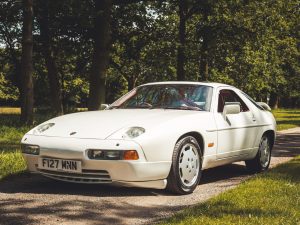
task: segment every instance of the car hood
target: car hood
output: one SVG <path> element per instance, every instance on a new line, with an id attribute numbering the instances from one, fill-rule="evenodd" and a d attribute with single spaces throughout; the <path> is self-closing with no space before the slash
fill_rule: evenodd
<path id="1" fill-rule="evenodd" d="M 143 127 L 147 130 L 173 119 L 188 116 L 193 114 L 206 113 L 201 111 L 183 110 L 155 109 L 111 109 L 113 110 L 92 111 L 69 114 L 55 118 L 45 122 L 42 124 L 51 123 L 55 123 L 55 125 L 39 135 L 46 136 L 88 138 L 105 139 L 123 128 L 135 126 Z M 34 134 L 35 127 L 27 134 Z"/>

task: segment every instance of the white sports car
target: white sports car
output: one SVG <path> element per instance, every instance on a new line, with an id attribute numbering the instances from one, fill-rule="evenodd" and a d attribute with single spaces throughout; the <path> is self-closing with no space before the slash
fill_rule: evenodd
<path id="1" fill-rule="evenodd" d="M 27 162 L 29 171 L 39 173 L 47 177 L 59 180 L 80 183 L 110 183 L 130 186 L 162 189 L 166 188 L 173 192 L 181 194 L 191 193 L 198 186 L 202 170 L 238 161 L 245 161 L 247 168 L 253 172 L 259 172 L 267 169 L 270 163 L 271 151 L 275 138 L 276 121 L 265 103 L 257 103 L 244 93 L 236 88 L 224 84 L 192 82 L 161 82 L 142 85 L 134 89 L 103 110 L 75 113 L 62 116 L 47 121 L 31 130 L 22 138 L 21 145 L 23 154 Z"/>

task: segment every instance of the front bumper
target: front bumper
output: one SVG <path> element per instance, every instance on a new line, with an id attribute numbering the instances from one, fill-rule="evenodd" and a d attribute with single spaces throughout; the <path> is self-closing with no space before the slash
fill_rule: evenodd
<path id="1" fill-rule="evenodd" d="M 156 162 L 148 162 L 140 145 L 133 141 L 119 140 L 107 140 L 87 139 L 71 138 L 49 137 L 43 136 L 25 135 L 22 140 L 22 144 L 32 144 L 40 146 L 40 154 L 38 155 L 23 154 L 24 157 L 27 163 L 28 170 L 32 172 L 36 172 L 50 178 L 71 182 L 82 183 L 110 183 L 128 186 L 145 187 L 162 189 L 166 187 L 166 177 L 168 176 L 171 165 L 171 162 L 162 161 Z M 59 171 L 54 171 L 44 170 L 38 167 L 38 160 L 40 157 L 64 159 L 80 160 L 82 165 L 82 173 L 70 173 Z M 122 160 L 92 160 L 87 157 L 87 149 L 120 150 L 136 150 L 139 155 L 139 159 L 130 161 Z"/>

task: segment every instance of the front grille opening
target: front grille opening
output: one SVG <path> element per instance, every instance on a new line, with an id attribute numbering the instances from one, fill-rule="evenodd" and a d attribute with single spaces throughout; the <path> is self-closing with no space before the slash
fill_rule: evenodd
<path id="1" fill-rule="evenodd" d="M 43 169 L 38 169 L 39 172 L 43 175 L 47 177 L 59 180 L 82 183 L 108 183 L 112 182 L 111 178 L 109 174 L 106 170 L 91 170 L 83 169 L 81 174 L 76 173 L 72 173 L 56 171 L 45 170 Z"/>

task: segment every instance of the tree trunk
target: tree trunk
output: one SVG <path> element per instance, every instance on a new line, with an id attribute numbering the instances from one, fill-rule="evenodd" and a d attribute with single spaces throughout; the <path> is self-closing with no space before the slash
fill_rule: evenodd
<path id="1" fill-rule="evenodd" d="M 22 103 L 22 94 L 23 96 L 22 89 L 22 82 L 21 63 L 20 59 L 14 58 L 12 58 L 12 61 L 15 68 L 15 71 L 13 75 L 13 84 L 18 88 L 19 94 L 19 99 L 21 105 Z"/>
<path id="2" fill-rule="evenodd" d="M 90 86 L 89 95 L 88 110 L 99 110 L 101 103 L 104 103 L 105 99 L 105 88 L 106 72 L 109 60 L 110 47 L 111 35 L 111 30 L 110 23 L 111 19 L 112 1 L 110 0 L 95 0 L 96 17 L 94 23 L 94 35 L 95 33 L 94 42 L 94 51 L 91 71 L 90 78 Z"/>
<path id="3" fill-rule="evenodd" d="M 48 73 L 48 78 L 49 82 L 52 108 L 54 114 L 57 115 L 62 115 L 63 113 L 62 96 L 60 84 L 59 80 L 59 76 L 57 66 L 54 58 L 54 54 L 53 49 L 51 45 L 52 39 L 50 32 L 49 25 L 49 2 L 48 0 L 43 3 L 41 14 L 39 19 L 40 29 L 40 33 L 42 41 L 42 45 L 43 50 L 42 52 L 45 60 Z"/>
<path id="4" fill-rule="evenodd" d="M 22 90 L 21 115 L 21 122 L 29 125 L 33 123 L 33 104 L 34 100 L 33 89 L 33 81 L 32 72 L 33 74 L 32 57 L 33 39 L 32 35 L 33 15 L 33 0 L 23 0 L 23 19 L 22 42 L 22 46 L 21 69 Z"/>
<path id="5" fill-rule="evenodd" d="M 271 92 L 269 102 L 269 106 L 273 109 L 277 109 L 278 107 L 279 99 L 277 93 L 273 92 Z"/>
<path id="6" fill-rule="evenodd" d="M 206 35 L 203 35 L 203 40 L 201 49 L 200 64 L 200 68 L 199 75 L 200 73 L 199 79 L 200 77 L 199 81 L 208 81 L 208 48 Z"/>
<path id="7" fill-rule="evenodd" d="M 186 18 L 187 8 L 187 4 L 186 0 L 179 0 L 179 12 L 178 10 L 179 18 L 179 43 L 177 49 L 177 79 L 178 81 L 185 80 L 185 72 L 184 68 L 185 62 L 185 55 L 186 35 Z"/>
<path id="8" fill-rule="evenodd" d="M 202 41 L 200 57 L 199 69 L 199 80 L 206 81 L 208 81 L 208 68 L 209 70 L 208 63 L 208 48 L 209 32 L 209 28 L 207 27 L 208 19 L 208 13 L 209 9 L 207 4 L 203 4 L 203 21 L 205 25 L 204 26 L 201 30 L 202 30 L 201 37 L 202 37 Z"/>
<path id="9" fill-rule="evenodd" d="M 126 78 L 128 85 L 128 91 L 130 91 L 134 88 L 136 87 L 136 82 L 137 80 L 135 76 L 130 76 L 130 75 L 127 77 Z"/>

